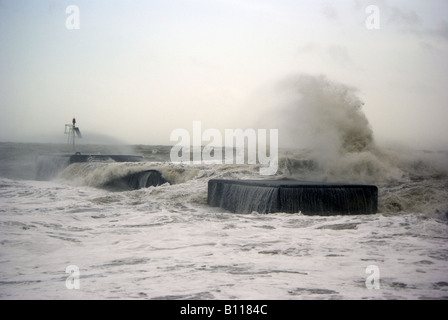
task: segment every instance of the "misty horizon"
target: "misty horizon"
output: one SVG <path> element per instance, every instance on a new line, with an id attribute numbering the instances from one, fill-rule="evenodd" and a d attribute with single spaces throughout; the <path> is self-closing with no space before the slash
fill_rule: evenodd
<path id="1" fill-rule="evenodd" d="M 173 145 L 169 134 L 176 129 L 185 129 L 191 132 L 193 121 L 202 121 L 203 127 L 221 130 L 254 128 L 279 129 L 279 146 L 289 145 L 290 140 L 297 141 L 296 147 L 329 144 L 336 129 L 330 125 L 324 128 L 319 118 L 286 107 L 293 101 L 307 110 L 294 90 L 287 92 L 280 88 L 293 79 L 303 77 L 322 78 L 353 91 L 353 96 L 362 103 L 360 109 L 375 143 L 392 143 L 419 149 L 448 150 L 448 130 L 445 123 L 447 92 L 444 87 L 448 65 L 448 23 L 444 14 L 448 8 L 448 4 L 440 1 L 411 1 L 401 2 L 356 0 L 352 1 L 222 1 L 126 2 L 94 1 L 35 2 L 26 0 L 12 2 L 0 1 L 0 65 L 2 69 L 0 92 L 0 142 L 64 143 L 67 139 L 62 128 L 75 117 L 83 135 L 78 143 Z M 315 142 L 308 136 L 318 128 L 323 132 Z M 378 17 L 366 10 L 371 4 L 378 8 Z M 378 19 L 376 28 L 368 28 L 372 18 Z M 321 100 L 329 107 L 334 103 L 329 100 Z"/>

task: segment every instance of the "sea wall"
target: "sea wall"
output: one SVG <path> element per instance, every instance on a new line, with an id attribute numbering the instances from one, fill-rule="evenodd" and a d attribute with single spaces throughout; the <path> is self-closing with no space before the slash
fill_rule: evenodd
<path id="1" fill-rule="evenodd" d="M 255 211 L 261 213 L 272 213 L 276 212 L 297 213 L 316 215 L 361 214 L 372 214 L 377 212 L 378 202 L 378 188 L 372 185 L 346 184 L 311 182 L 292 180 L 235 180 L 211 179 L 208 183 L 208 205 L 213 206 L 218 206 L 235 213 L 249 213 Z"/>

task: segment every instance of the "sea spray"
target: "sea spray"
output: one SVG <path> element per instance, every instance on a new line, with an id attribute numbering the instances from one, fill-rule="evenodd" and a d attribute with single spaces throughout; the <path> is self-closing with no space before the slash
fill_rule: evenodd
<path id="1" fill-rule="evenodd" d="M 427 214 L 434 213 L 444 218 L 448 209 L 446 198 L 448 191 L 446 180 L 448 172 L 448 154 L 444 152 L 426 152 L 398 146 L 379 145 L 374 138 L 374 133 L 362 109 L 364 104 L 358 96 L 358 89 L 330 80 L 326 76 L 296 75 L 279 82 L 270 98 L 264 101 L 270 101 L 275 108 L 263 117 L 270 122 L 259 124 L 266 127 L 278 127 L 282 151 L 279 157 L 278 177 L 317 181 L 376 184 L 379 188 L 378 212 L 423 212 Z M 420 186 L 426 180 L 425 187 Z"/>
<path id="2" fill-rule="evenodd" d="M 368 121 L 361 109 L 363 103 L 357 96 L 357 90 L 353 87 L 332 81 L 323 76 L 299 75 L 282 80 L 277 86 L 275 94 L 279 96 L 276 100 L 275 114 L 270 114 L 269 119 L 277 123 L 282 130 L 281 142 L 286 146 L 309 149 L 319 157 L 331 159 L 341 153 L 348 152 L 358 152 L 369 149 L 373 144 L 373 133 Z"/>
<path id="3" fill-rule="evenodd" d="M 70 161 L 69 157 L 61 157 L 49 155 L 41 155 L 37 157 L 36 166 L 36 180 L 44 181 L 45 180 L 50 180 L 54 178 L 65 168 L 70 165 Z"/>
<path id="4" fill-rule="evenodd" d="M 362 110 L 363 103 L 357 95 L 358 89 L 330 80 L 324 76 L 299 75 L 291 77 L 280 82 L 277 87 L 278 100 L 280 104 L 275 108 L 275 113 L 269 116 L 281 129 L 281 141 L 288 147 L 302 150 L 306 150 L 306 160 L 312 163 L 313 172 L 305 171 L 306 176 L 322 181 L 369 183 L 380 183 L 393 179 L 401 179 L 403 172 L 393 160 L 396 160 L 374 142 L 374 135 L 367 118 Z M 302 172 L 294 172 L 294 168 L 287 168 L 291 177 L 304 178 L 299 176 Z"/>

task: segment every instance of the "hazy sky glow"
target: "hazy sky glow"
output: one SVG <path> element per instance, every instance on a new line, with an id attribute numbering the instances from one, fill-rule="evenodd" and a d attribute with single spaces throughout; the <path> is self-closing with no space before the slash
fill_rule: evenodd
<path id="1" fill-rule="evenodd" d="M 269 126 L 269 119 L 262 119 L 265 112 L 276 108 L 275 86 L 284 79 L 295 74 L 325 75 L 329 79 L 357 88 L 359 96 L 364 103 L 363 109 L 378 142 L 390 140 L 419 148 L 448 149 L 448 92 L 446 83 L 448 71 L 448 2 L 441 0 L 372 1 L 368 0 L 317 1 L 313 0 L 221 0 L 119 1 L 77 0 L 59 1 L 9 0 L 0 2 L 0 141 L 35 142 L 50 142 L 65 141 L 64 125 L 76 117 L 82 133 L 90 132 L 115 137 L 129 144 L 169 144 L 170 132 L 177 128 L 191 130 L 194 119 L 202 121 L 203 128 L 253 128 L 261 122 Z M 364 11 L 368 5 L 376 5 L 380 10 L 380 30 L 368 30 L 365 25 L 368 14 Z M 80 29 L 66 29 L 66 9 L 70 4 L 79 7 Z"/>

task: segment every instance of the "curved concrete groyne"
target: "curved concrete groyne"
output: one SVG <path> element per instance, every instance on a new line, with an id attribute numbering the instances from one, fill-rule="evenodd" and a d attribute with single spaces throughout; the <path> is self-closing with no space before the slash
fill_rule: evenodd
<path id="1" fill-rule="evenodd" d="M 270 213 L 279 212 L 308 214 L 312 215 L 365 214 L 372 214 L 377 212 L 378 200 L 378 188 L 373 185 L 347 184 L 299 181 L 295 180 L 237 180 L 211 179 L 208 183 L 208 204 L 212 206 L 218 206 L 235 213 L 249 213 L 255 211 L 261 213 Z"/>
<path id="2" fill-rule="evenodd" d="M 121 190 L 133 190 L 145 188 L 153 186 L 158 186 L 164 184 L 168 182 L 162 175 L 160 171 L 154 170 L 145 170 L 126 175 L 112 180 L 106 183 L 104 187 L 112 189 Z"/>

